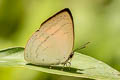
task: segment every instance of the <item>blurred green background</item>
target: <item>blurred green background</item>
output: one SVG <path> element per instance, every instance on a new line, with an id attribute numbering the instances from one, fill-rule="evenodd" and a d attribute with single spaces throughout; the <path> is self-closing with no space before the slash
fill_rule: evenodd
<path id="1" fill-rule="evenodd" d="M 32 34 L 34 32 L 39 28 L 41 23 L 54 14 L 62 9 L 66 8 L 70 8 L 71 11 L 73 15 L 75 28 L 75 48 L 76 48 L 85 43 L 89 41 L 90 43 L 87 48 L 84 49 L 79 51 L 80 52 L 87 55 L 91 56 L 108 64 L 119 71 L 120 71 L 120 20 L 120 0 L 0 0 L 0 49 L 11 47 L 21 46 L 24 47 L 28 39 Z M 68 77 L 64 76 L 49 74 L 31 70 L 22 68 L 16 68 L 0 67 L 0 80 L 88 80 L 90 79 L 85 79 L 72 77 Z"/>

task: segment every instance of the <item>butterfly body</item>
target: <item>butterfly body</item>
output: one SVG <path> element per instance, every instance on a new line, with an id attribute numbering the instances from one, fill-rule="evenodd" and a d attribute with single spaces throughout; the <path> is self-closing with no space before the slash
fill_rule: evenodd
<path id="1" fill-rule="evenodd" d="M 42 23 L 40 29 L 35 32 L 28 41 L 27 46 L 26 44 L 25 50 L 24 57 L 27 62 L 37 65 L 52 65 L 63 64 L 67 62 L 71 57 L 72 51 L 73 53 L 74 37 L 74 30 L 73 21 L 71 13 L 69 9 L 64 9 L 62 10 L 53 16 L 49 18 L 49 19 Z"/>

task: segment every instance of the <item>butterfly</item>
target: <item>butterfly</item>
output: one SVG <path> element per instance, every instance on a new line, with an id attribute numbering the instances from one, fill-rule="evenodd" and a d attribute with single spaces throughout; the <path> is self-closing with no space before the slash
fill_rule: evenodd
<path id="1" fill-rule="evenodd" d="M 38 30 L 31 36 L 26 45 L 24 53 L 24 57 L 27 62 L 30 63 L 37 65 L 42 65 L 47 66 L 52 65 L 65 64 L 73 57 L 74 53 L 75 50 L 73 50 L 74 46 L 74 27 L 73 18 L 71 12 L 68 8 L 65 8 L 43 22 Z"/>

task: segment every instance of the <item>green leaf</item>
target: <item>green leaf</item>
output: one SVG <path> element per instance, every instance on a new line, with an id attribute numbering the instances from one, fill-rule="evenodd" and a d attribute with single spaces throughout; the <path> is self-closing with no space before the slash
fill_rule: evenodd
<path id="1" fill-rule="evenodd" d="M 51 67 L 51 68 L 48 66 L 40 66 L 34 65 L 27 63 L 24 59 L 24 48 L 20 47 L 14 47 L 16 48 L 11 48 L 3 50 L 0 51 L 0 67 L 9 67 L 7 66 L 14 67 L 22 67 L 31 69 L 44 72 L 54 74 L 70 76 L 79 77 L 94 79 L 101 80 L 120 80 L 120 72 L 119 72 L 116 70 L 112 68 L 106 64 L 91 57 L 84 55 L 80 53 L 75 52 L 75 54 L 73 58 L 72 59 L 71 66 L 69 67 L 64 67 L 63 69 L 63 65 L 56 65 Z"/>

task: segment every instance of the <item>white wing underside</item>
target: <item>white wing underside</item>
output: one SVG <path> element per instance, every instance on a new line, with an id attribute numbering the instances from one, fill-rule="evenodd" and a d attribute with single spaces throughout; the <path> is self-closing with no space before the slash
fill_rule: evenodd
<path id="1" fill-rule="evenodd" d="M 25 51 L 25 60 L 29 62 L 30 63 L 38 65 L 52 65 L 64 63 L 69 57 L 72 51 L 73 47 L 74 38 L 73 34 L 74 36 L 73 29 L 73 22 L 71 16 L 68 11 L 65 11 L 61 12 L 56 15 L 48 20 L 42 24 L 39 30 L 35 32 L 29 40 L 26 46 Z"/>

